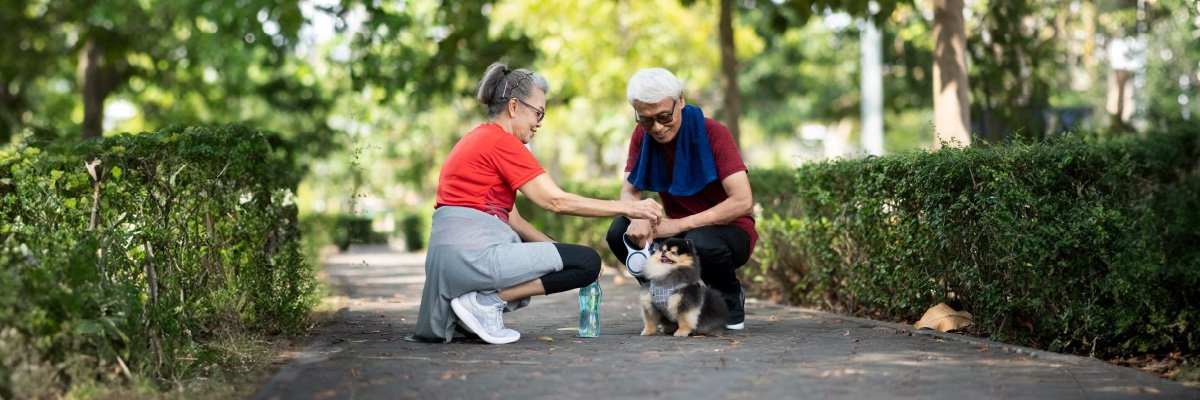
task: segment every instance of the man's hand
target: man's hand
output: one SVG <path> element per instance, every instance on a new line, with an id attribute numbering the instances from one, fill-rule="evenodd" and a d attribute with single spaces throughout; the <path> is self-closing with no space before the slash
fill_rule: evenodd
<path id="1" fill-rule="evenodd" d="M 626 234 L 629 241 L 635 246 L 640 249 L 645 248 L 648 243 L 654 235 L 654 229 L 653 224 L 650 220 L 642 219 L 633 219 L 627 229 Z"/>
<path id="2" fill-rule="evenodd" d="M 653 236 L 655 238 L 667 238 L 676 236 L 686 231 L 686 228 L 680 219 L 661 218 L 656 226 L 655 225 Z"/>

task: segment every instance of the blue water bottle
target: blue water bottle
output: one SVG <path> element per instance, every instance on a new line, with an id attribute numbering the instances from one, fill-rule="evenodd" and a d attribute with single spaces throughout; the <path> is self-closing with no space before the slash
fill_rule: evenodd
<path id="1" fill-rule="evenodd" d="M 602 291 L 598 280 L 587 286 L 579 289 L 579 305 L 580 309 L 579 332 L 579 337 L 597 337 L 599 334 L 599 320 Z"/>

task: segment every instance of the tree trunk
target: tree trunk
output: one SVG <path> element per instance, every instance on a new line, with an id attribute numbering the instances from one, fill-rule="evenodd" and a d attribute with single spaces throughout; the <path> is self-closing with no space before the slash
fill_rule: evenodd
<path id="1" fill-rule="evenodd" d="M 966 46 L 963 13 L 963 0 L 934 0 L 934 34 L 935 40 L 933 79 L 935 126 L 936 134 L 935 147 L 941 147 L 941 141 L 948 141 L 951 146 L 967 146 L 971 145 L 970 128 L 970 113 L 968 95 L 968 80 L 966 58 Z"/>
<path id="2" fill-rule="evenodd" d="M 863 30 L 860 39 L 861 64 L 860 69 L 861 114 L 862 124 L 860 141 L 864 152 L 868 155 L 878 156 L 883 154 L 883 96 L 882 73 L 882 40 L 881 35 L 872 18 L 868 16 L 862 23 Z"/>
<path id="3" fill-rule="evenodd" d="M 724 104 L 725 116 L 723 122 L 729 129 L 736 144 L 740 145 L 740 135 L 739 122 L 741 97 L 737 80 L 738 72 L 733 31 L 732 27 L 733 11 L 732 0 L 721 0 L 720 9 L 719 31 L 721 46 L 722 80 L 724 92 Z"/>
<path id="4" fill-rule="evenodd" d="M 0 78 L 0 143 L 7 143 L 12 133 L 17 130 L 20 125 L 22 109 L 18 95 L 9 89 L 9 82 Z"/>
<path id="5" fill-rule="evenodd" d="M 103 61 L 103 49 L 95 43 L 95 39 L 88 39 L 80 51 L 79 70 L 79 76 L 82 86 L 82 97 L 84 108 L 84 117 L 81 135 L 85 138 L 96 138 L 101 136 L 105 99 L 115 86 L 115 70 L 110 66 L 100 65 Z"/>
<path id="6" fill-rule="evenodd" d="M 1110 130 L 1117 133 L 1132 132 L 1132 128 L 1129 124 L 1134 110 L 1133 108 L 1132 71 L 1121 69 L 1111 69 L 1109 75 L 1106 108 L 1110 116 Z"/>

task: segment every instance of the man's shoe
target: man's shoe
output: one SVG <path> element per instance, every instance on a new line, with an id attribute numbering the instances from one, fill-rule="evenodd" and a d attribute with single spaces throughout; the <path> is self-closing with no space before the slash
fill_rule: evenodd
<path id="1" fill-rule="evenodd" d="M 492 344 L 505 344 L 517 341 L 520 337 L 520 332 L 505 328 L 503 324 L 502 315 L 505 304 L 501 303 L 489 306 L 481 305 L 476 299 L 477 292 L 469 292 L 451 301 L 451 307 L 461 323 L 469 330 L 485 341 Z"/>
<path id="2" fill-rule="evenodd" d="M 736 292 L 726 293 L 722 293 L 725 302 L 728 310 L 728 315 L 726 329 L 733 330 L 740 330 L 744 329 L 745 310 L 745 299 L 744 292 L 739 284 L 739 286 Z"/>

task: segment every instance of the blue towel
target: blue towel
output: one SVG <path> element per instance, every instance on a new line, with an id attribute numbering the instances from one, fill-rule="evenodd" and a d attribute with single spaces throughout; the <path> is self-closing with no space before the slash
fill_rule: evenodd
<path id="1" fill-rule="evenodd" d="M 718 175 L 705 126 L 705 119 L 701 108 L 687 104 L 682 111 L 681 129 L 674 140 L 675 146 L 673 173 L 667 174 L 663 145 L 654 140 L 648 132 L 644 133 L 642 149 L 631 170 L 628 181 L 639 190 L 670 194 L 676 196 L 684 197 L 694 195 L 710 183 L 716 180 Z"/>

